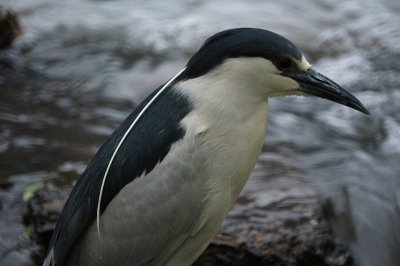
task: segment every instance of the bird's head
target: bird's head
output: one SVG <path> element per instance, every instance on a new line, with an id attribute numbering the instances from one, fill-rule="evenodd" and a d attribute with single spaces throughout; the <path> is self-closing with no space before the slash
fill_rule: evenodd
<path id="1" fill-rule="evenodd" d="M 193 56 L 188 63 L 186 69 L 181 76 L 182 80 L 194 79 L 206 75 L 216 76 L 220 80 L 228 80 L 234 83 L 240 83 L 240 87 L 248 93 L 254 93 L 264 97 L 294 95 L 317 96 L 352 108 L 364 113 L 369 114 L 368 110 L 364 107 L 360 101 L 336 83 L 312 68 L 300 51 L 294 44 L 282 36 L 266 30 L 251 28 L 238 28 L 224 31 L 211 36 Z"/>

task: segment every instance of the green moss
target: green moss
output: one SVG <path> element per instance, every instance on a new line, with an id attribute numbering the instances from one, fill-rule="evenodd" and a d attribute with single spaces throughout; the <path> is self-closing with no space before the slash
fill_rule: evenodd
<path id="1" fill-rule="evenodd" d="M 25 188 L 25 190 L 22 196 L 23 201 L 26 202 L 27 202 L 32 199 L 36 192 L 39 190 L 44 188 L 44 184 L 41 182 L 37 182 L 39 183 L 35 183 L 31 184 Z"/>

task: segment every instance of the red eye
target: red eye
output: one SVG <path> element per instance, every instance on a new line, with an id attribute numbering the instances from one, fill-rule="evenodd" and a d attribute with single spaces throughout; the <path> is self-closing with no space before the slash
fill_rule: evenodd
<path id="1" fill-rule="evenodd" d="M 280 70 L 281 70 L 281 71 L 289 68 L 292 67 L 293 63 L 293 61 L 291 59 L 283 57 L 281 57 L 277 59 L 275 63 L 276 67 Z"/>

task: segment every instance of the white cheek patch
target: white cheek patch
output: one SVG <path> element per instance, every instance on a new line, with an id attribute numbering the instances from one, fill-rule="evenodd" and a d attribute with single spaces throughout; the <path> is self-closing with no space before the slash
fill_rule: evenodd
<path id="1" fill-rule="evenodd" d="M 311 66 L 304 56 L 302 56 L 301 60 L 298 60 L 294 59 L 294 61 L 298 67 L 299 69 L 304 71 L 308 70 Z"/>

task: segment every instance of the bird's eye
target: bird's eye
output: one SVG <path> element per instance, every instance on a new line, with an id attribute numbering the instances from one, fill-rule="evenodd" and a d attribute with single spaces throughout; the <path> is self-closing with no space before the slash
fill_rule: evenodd
<path id="1" fill-rule="evenodd" d="M 276 67 L 281 71 L 289 68 L 293 66 L 293 61 L 291 59 L 283 57 L 281 57 L 277 59 L 275 63 Z"/>

